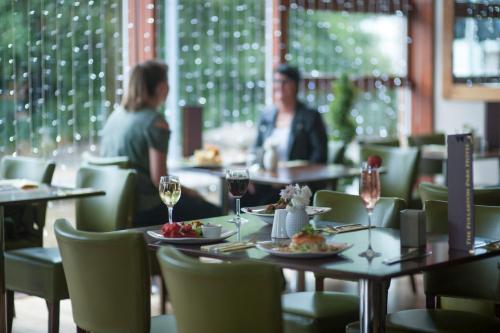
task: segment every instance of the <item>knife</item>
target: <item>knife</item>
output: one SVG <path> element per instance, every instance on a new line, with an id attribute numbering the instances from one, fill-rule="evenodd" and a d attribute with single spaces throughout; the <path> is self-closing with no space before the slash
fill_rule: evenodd
<path id="1" fill-rule="evenodd" d="M 387 265 L 389 265 L 400 262 L 414 259 L 421 258 L 428 256 L 433 253 L 432 252 L 432 251 L 423 252 L 417 251 L 411 251 L 411 252 L 404 254 L 400 256 L 388 259 L 384 259 L 382 262 Z"/>

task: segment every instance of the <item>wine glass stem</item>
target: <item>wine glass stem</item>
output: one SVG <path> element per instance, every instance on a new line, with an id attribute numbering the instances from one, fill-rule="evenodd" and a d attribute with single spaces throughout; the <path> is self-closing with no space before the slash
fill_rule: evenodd
<path id="1" fill-rule="evenodd" d="M 172 220 L 173 220 L 172 218 L 173 208 L 172 206 L 168 206 L 169 223 L 170 224 L 174 223 L 173 222 Z"/>
<path id="2" fill-rule="evenodd" d="M 240 222 L 240 198 L 236 198 L 236 211 L 237 221 Z"/>
<path id="3" fill-rule="evenodd" d="M 372 209 L 368 209 L 368 236 L 369 240 L 368 244 L 368 248 L 371 249 L 371 218 L 373 210 Z"/>

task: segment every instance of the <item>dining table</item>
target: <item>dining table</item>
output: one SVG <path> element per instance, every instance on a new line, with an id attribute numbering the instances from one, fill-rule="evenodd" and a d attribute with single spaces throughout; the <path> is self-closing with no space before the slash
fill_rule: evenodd
<path id="1" fill-rule="evenodd" d="M 56 186 L 51 186 L 44 184 L 32 185 L 31 183 L 30 188 L 25 189 L 14 186 L 3 184 L 0 188 L 0 333 L 7 333 L 5 273 L 4 264 L 4 253 L 5 249 L 4 238 L 4 207 L 9 205 L 45 202 L 56 200 L 63 200 L 87 197 L 93 196 L 104 195 L 106 191 L 90 188 L 72 188 Z"/>
<path id="2" fill-rule="evenodd" d="M 359 169 L 338 164 L 323 164 L 295 163 L 295 161 L 283 164 L 273 171 L 256 168 L 249 168 L 250 181 L 257 184 L 276 186 L 285 186 L 291 184 L 308 185 L 320 184 L 325 183 L 333 186 L 336 181 L 343 178 L 351 178 L 359 176 L 360 172 Z M 201 173 L 213 176 L 218 177 L 220 182 L 220 200 L 222 209 L 224 213 L 228 213 L 228 200 L 227 185 L 225 171 L 228 168 L 245 168 L 245 165 L 209 166 L 197 165 L 190 163 L 184 163 L 176 167 L 180 170 Z"/>
<path id="3" fill-rule="evenodd" d="M 447 145 L 423 145 L 421 148 L 421 159 L 425 161 L 429 161 L 438 163 L 442 163 L 443 176 L 447 185 Z M 490 150 L 475 150 L 472 155 L 474 160 L 483 160 L 494 159 L 498 160 L 500 166 L 500 149 L 492 149 Z M 500 180 L 500 173 L 498 179 Z"/>
<path id="4" fill-rule="evenodd" d="M 328 242 L 341 243 L 347 244 L 351 247 L 341 253 L 321 258 L 300 258 L 292 256 L 282 257 L 273 255 L 258 248 L 254 247 L 237 251 L 220 252 L 208 251 L 197 244 L 192 244 L 179 242 L 173 243 L 168 240 L 160 240 L 149 235 L 147 231 L 158 230 L 160 225 L 136 229 L 143 232 L 148 246 L 153 250 L 169 245 L 174 246 L 184 254 L 195 257 L 206 257 L 224 260 L 243 260 L 271 264 L 284 268 L 318 273 L 326 277 L 359 282 L 360 310 L 360 325 L 361 333 L 385 333 L 385 320 L 387 313 L 387 294 L 389 285 L 392 278 L 448 267 L 483 259 L 488 257 L 500 255 L 500 249 L 494 249 L 483 247 L 475 249 L 473 253 L 450 250 L 447 235 L 428 235 L 426 248 L 421 250 L 424 255 L 409 260 L 388 264 L 383 261 L 407 254 L 408 250 L 401 247 L 401 243 L 399 230 L 387 228 L 371 228 L 371 243 L 374 250 L 381 253 L 381 256 L 369 259 L 359 256 L 360 252 L 367 249 L 369 231 L 365 229 L 341 233 L 326 237 Z M 271 241 L 271 232 L 272 226 L 262 222 L 256 216 L 245 214 L 248 221 L 240 226 L 240 236 L 242 241 L 254 243 Z M 229 216 L 223 216 L 201 220 L 204 223 L 221 224 L 224 229 L 236 228 L 229 221 Z M 236 235 L 226 239 L 230 242 L 237 240 Z M 278 244 L 284 240 L 273 240 Z M 327 224 L 331 222 L 322 222 Z"/>

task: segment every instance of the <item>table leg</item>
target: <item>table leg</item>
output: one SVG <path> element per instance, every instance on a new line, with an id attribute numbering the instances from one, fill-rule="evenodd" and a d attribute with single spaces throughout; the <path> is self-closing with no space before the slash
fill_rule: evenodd
<path id="1" fill-rule="evenodd" d="M 227 183 L 225 177 L 220 177 L 220 189 L 219 187 L 220 195 L 220 200 L 222 212 L 225 215 L 227 215 L 228 211 L 228 202 Z"/>
<path id="2" fill-rule="evenodd" d="M 4 213 L 3 206 L 0 206 L 0 333 L 7 333 L 6 306 L 6 297 L 5 278 L 4 255 Z"/>
<path id="3" fill-rule="evenodd" d="M 385 320 L 387 312 L 387 292 L 389 284 L 389 281 L 376 281 L 364 279 L 359 280 L 360 296 L 360 333 L 385 333 Z"/>

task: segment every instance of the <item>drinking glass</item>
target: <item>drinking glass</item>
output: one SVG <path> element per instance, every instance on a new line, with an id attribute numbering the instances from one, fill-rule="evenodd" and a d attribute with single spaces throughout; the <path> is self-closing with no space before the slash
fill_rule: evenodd
<path id="1" fill-rule="evenodd" d="M 228 190 L 235 199 L 236 203 L 236 217 L 232 221 L 238 225 L 247 220 L 242 219 L 240 215 L 240 198 L 246 193 L 249 183 L 249 173 L 248 169 L 226 169 L 226 179 L 228 186 Z"/>
<path id="2" fill-rule="evenodd" d="M 380 181 L 379 172 L 378 168 L 369 166 L 367 163 L 363 163 L 361 171 L 360 180 L 360 187 L 359 192 L 368 214 L 368 249 L 360 254 L 359 255 L 370 259 L 381 255 L 381 253 L 374 251 L 371 246 L 371 217 L 375 206 L 380 197 Z"/>
<path id="3" fill-rule="evenodd" d="M 165 203 L 168 208 L 169 219 L 169 223 L 172 224 L 172 216 L 173 208 L 180 198 L 181 194 L 181 185 L 178 176 L 163 176 L 160 178 L 159 189 L 159 193 L 161 200 Z"/>

